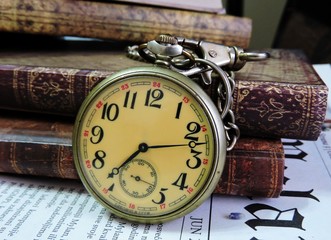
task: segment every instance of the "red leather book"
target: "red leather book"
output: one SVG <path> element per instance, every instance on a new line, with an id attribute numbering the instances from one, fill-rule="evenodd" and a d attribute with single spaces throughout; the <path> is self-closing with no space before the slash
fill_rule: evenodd
<path id="1" fill-rule="evenodd" d="M 33 117 L 33 114 L 18 114 L 9 113 L 3 114 L 0 118 L 0 172 L 5 173 L 9 173 L 62 178 L 71 179 L 79 179 L 74 164 L 71 143 L 71 139 L 73 124 L 71 119 L 62 120 L 49 120 L 44 116 L 37 116 Z M 270 197 L 278 197 L 283 187 L 284 169 L 284 154 L 282 142 L 278 139 L 241 138 L 233 150 L 227 153 L 225 166 L 217 187 L 215 193 L 231 195 Z"/>
<path id="2" fill-rule="evenodd" d="M 296 139 L 316 140 L 320 134 L 326 111 L 328 89 L 301 51 L 277 49 L 270 50 L 271 58 L 265 61 L 257 62 L 248 62 L 243 69 L 235 73 L 235 83 L 234 100 L 232 108 L 235 114 L 236 122 L 243 135 L 254 137 L 292 138 Z M 83 49 L 73 50 L 72 45 L 68 46 L 67 50 L 30 52 L 22 50 L 15 52 L 3 50 L 0 54 L 0 108 L 75 116 L 82 102 L 95 83 L 117 71 L 134 66 L 143 66 L 148 64 L 125 57 L 125 46 L 107 43 L 103 43 L 103 47 L 110 46 L 119 50 L 101 49 L 95 49 L 97 42 L 92 42 Z"/>

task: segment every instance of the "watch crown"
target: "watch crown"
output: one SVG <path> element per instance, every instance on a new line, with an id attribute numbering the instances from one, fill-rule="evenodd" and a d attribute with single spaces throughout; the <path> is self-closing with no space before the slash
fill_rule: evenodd
<path id="1" fill-rule="evenodd" d="M 177 39 L 173 36 L 165 34 L 163 34 L 159 35 L 156 39 L 156 41 L 162 44 L 162 43 L 165 44 L 169 44 L 174 45 L 178 44 L 178 43 Z"/>

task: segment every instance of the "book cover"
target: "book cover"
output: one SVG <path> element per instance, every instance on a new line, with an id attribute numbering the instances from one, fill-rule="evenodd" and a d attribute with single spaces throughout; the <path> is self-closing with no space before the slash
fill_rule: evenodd
<path id="1" fill-rule="evenodd" d="M 302 50 L 270 49 L 271 59 L 259 63 L 253 62 L 248 62 L 242 70 L 237 72 L 235 79 L 236 83 L 234 98 L 233 110 L 236 117 L 236 123 L 241 130 L 242 134 L 247 135 L 276 137 L 276 136 L 309 140 L 316 140 L 320 133 L 325 117 L 327 108 L 328 88 L 308 60 Z"/>
<path id="2" fill-rule="evenodd" d="M 251 35 L 252 23 L 251 19 L 243 17 L 238 17 L 230 15 L 165 8 L 130 4 L 120 4 L 116 2 L 83 1 L 67 0 L 50 0 L 46 1 L 38 0 L 22 0 L 18 1 L 6 0 L 0 1 L 0 31 L 15 32 L 22 32 L 36 34 L 44 34 L 58 36 L 74 36 L 107 39 L 137 42 L 144 42 L 149 40 L 162 33 L 169 33 L 188 38 L 201 39 L 228 45 L 235 45 L 244 48 L 248 48 Z"/>
<path id="3" fill-rule="evenodd" d="M 232 108 L 235 114 L 237 124 L 241 131 L 242 135 L 257 137 L 289 138 L 311 140 L 316 140 L 319 135 L 325 117 L 327 101 L 328 89 L 301 51 L 278 49 L 270 49 L 271 58 L 265 61 L 246 63 L 245 67 L 235 74 L 235 83 L 234 100 Z M 97 42 L 84 43 L 82 48 L 76 49 L 70 45 L 65 50 L 49 51 L 27 51 L 23 50 L 15 51 L 4 50 L 0 52 L 0 108 L 75 116 L 82 102 L 94 84 L 115 72 L 125 68 L 148 65 L 147 63 L 135 61 L 125 56 L 125 46 L 108 43 L 110 47 L 100 50 L 90 49 L 91 45 L 95 47 Z"/>
<path id="4" fill-rule="evenodd" d="M 0 117 L 0 172 L 71 179 L 78 179 L 78 175 L 75 168 L 73 158 L 71 140 L 73 125 L 72 119 L 54 119 L 50 120 L 46 116 L 8 113 L 4 114 Z M 284 156 L 283 147 L 280 139 L 241 138 L 233 150 L 227 153 L 226 162 L 221 178 L 215 192 L 221 194 L 251 196 L 272 197 L 278 197 L 282 189 L 284 173 Z"/>

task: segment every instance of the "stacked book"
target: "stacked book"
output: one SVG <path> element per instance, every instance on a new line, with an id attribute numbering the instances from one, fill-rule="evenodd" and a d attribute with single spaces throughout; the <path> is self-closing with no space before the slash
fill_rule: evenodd
<path id="1" fill-rule="evenodd" d="M 198 24 L 190 26 L 196 31 L 187 31 L 195 12 L 187 10 L 173 10 L 157 7 L 84 1 L 52 0 L 52 4 L 59 7 L 53 8 L 41 1 L 24 0 L 25 8 L 14 5 L 15 1 L 7 1 L 1 3 L 0 16 L 7 16 L 0 19 L 0 30 L 9 32 L 42 33 L 56 36 L 71 35 L 112 39 L 112 41 L 64 41 L 46 37 L 47 42 L 42 42 L 45 38 L 33 38 L 32 45 L 55 45 L 56 49 L 46 50 L 42 47 L 37 51 L 27 51 L 14 42 L 11 35 L 7 40 L 7 44 L 18 48 L 0 51 L 0 152 L 0 172 L 74 179 L 79 179 L 73 162 L 71 142 L 74 118 L 84 99 L 95 84 L 117 71 L 126 68 L 148 64 L 131 59 L 126 56 L 124 40 L 141 41 L 150 40 L 163 31 L 163 27 L 152 25 L 133 25 L 137 22 L 150 23 L 137 17 L 134 13 L 158 14 L 164 16 L 172 13 L 172 18 L 167 20 L 167 30 L 173 34 L 247 48 L 249 38 L 242 29 L 250 29 L 250 20 L 222 14 L 199 13 L 194 22 L 207 20 L 211 23 L 205 27 Z M 281 138 L 316 140 L 320 134 L 326 111 L 328 89 L 300 50 L 268 49 L 272 57 L 266 61 L 247 63 L 244 68 L 235 74 L 234 102 L 232 107 L 241 136 L 233 150 L 227 153 L 225 166 L 215 193 L 241 196 L 278 197 L 282 191 L 284 176 L 285 158 Z M 106 27 L 115 19 L 122 22 L 110 28 Z M 92 17 L 95 9 L 99 9 L 97 21 Z M 177 15 L 182 22 L 170 24 Z M 22 9 L 26 9 L 25 14 L 15 14 Z M 155 31 L 148 35 L 152 26 Z M 162 22 L 158 17 L 154 22 Z M 31 6 L 32 2 L 41 4 Z M 45 12 L 49 14 L 38 14 Z"/>

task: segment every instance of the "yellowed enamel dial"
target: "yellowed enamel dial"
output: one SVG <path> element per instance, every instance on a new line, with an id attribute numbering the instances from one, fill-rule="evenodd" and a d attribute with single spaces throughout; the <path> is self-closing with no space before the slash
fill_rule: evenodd
<path id="1" fill-rule="evenodd" d="M 73 137 L 73 143 L 74 161 L 80 177 L 88 191 L 103 205 L 115 214 L 132 221 L 154 223 L 167 221 L 184 215 L 198 207 L 213 191 L 220 178 L 225 159 L 226 147 L 224 128 L 219 113 L 211 100 L 199 86 L 190 79 L 176 72 L 158 67 L 141 67 L 121 71 L 104 80 L 94 88 L 84 102 L 76 119 Z"/>

